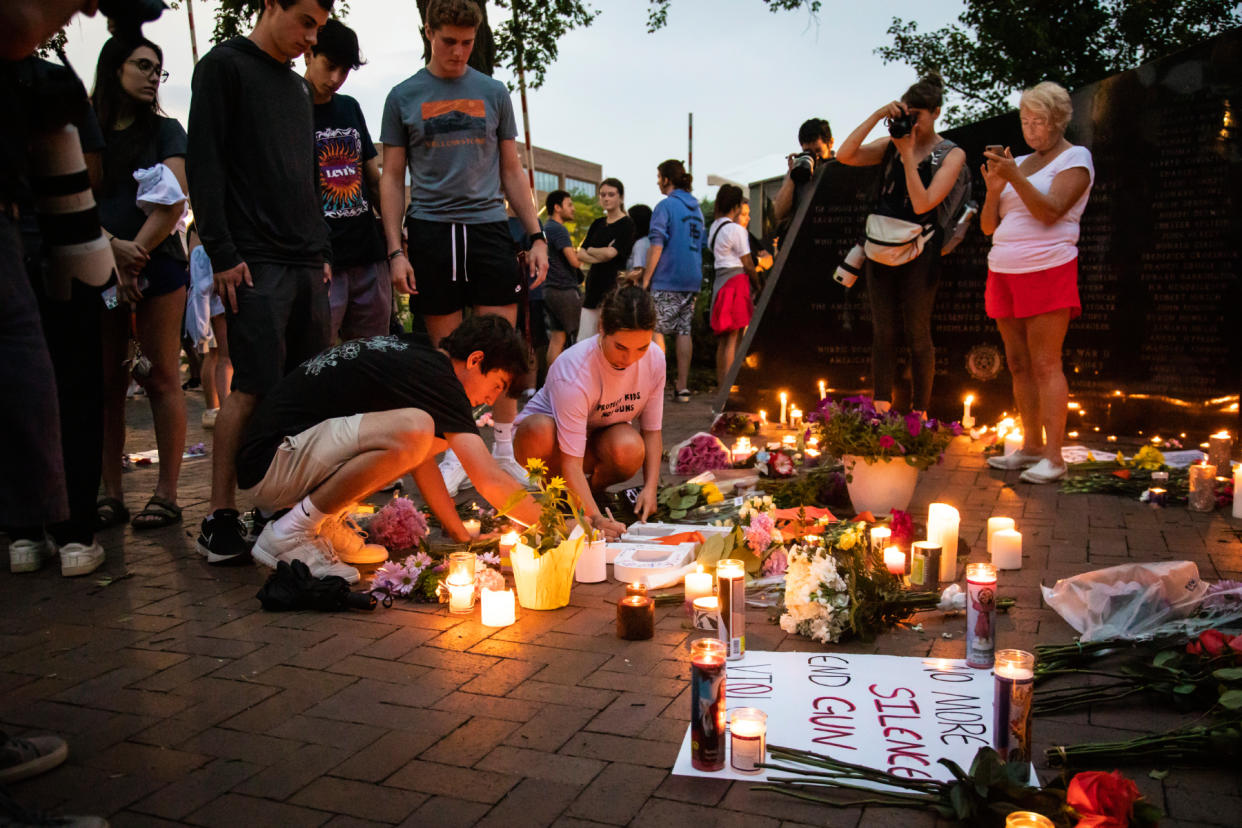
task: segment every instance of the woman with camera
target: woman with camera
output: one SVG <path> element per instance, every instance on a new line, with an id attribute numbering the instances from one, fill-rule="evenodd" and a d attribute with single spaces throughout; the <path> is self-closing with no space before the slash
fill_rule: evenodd
<path id="1" fill-rule="evenodd" d="M 913 84 L 900 99 L 878 108 L 846 138 L 837 153 L 837 161 L 852 166 L 882 166 L 879 194 L 867 221 L 866 276 L 872 311 L 873 335 L 872 368 L 875 406 L 883 412 L 891 407 L 896 365 L 897 326 L 903 327 L 912 365 L 912 410 L 925 416 L 930 402 L 936 355 L 931 336 L 931 317 L 938 280 L 942 231 L 936 226 L 936 210 L 951 192 L 965 164 L 965 152 L 936 133 L 935 124 L 943 99 L 943 80 L 934 73 Z M 881 121 L 886 120 L 890 135 L 865 144 L 864 140 Z"/>
<path id="2" fill-rule="evenodd" d="M 129 517 L 123 499 L 121 459 L 125 441 L 125 397 L 131 371 L 126 359 L 131 333 L 148 362 L 135 365 L 133 371 L 151 401 L 159 459 L 159 474 L 155 492 L 131 523 L 136 530 L 167 526 L 182 519 L 176 496 L 186 432 L 186 405 L 179 381 L 181 323 L 189 280 L 187 255 L 177 230 L 184 210 L 186 133 L 177 120 L 163 116 L 158 100 L 158 85 L 166 79 L 161 48 L 146 39 L 118 37 L 106 41 L 98 59 L 92 102 L 106 139 L 102 181 L 98 193 L 100 219 L 111 242 L 117 265 L 119 307 L 106 313 L 103 341 L 104 369 L 104 401 L 103 495 L 99 501 L 100 526 L 118 525 Z M 168 170 L 158 194 L 142 190 L 145 209 L 138 207 L 139 185 L 134 172 L 160 166 Z"/>
<path id="3" fill-rule="evenodd" d="M 1016 403 L 1023 422 L 1024 444 L 1021 450 L 1004 457 L 989 457 L 989 465 L 1003 470 L 1024 469 L 1020 479 L 1030 483 L 1050 483 L 1065 477 L 1066 467 L 1061 451 L 1069 397 L 1060 354 L 1070 320 L 1082 313 L 1077 284 L 1079 222 L 1087 203 L 1095 174 L 1090 150 L 1067 141 L 1063 134 L 1073 111 L 1067 90 L 1052 82 L 1043 82 L 1022 93 L 1019 110 L 1023 139 L 1034 152 L 1014 158 L 1008 148 L 988 147 L 982 171 L 986 185 L 986 199 L 980 215 L 982 232 L 993 237 L 985 295 L 986 313 L 996 321 L 1004 343 Z"/>

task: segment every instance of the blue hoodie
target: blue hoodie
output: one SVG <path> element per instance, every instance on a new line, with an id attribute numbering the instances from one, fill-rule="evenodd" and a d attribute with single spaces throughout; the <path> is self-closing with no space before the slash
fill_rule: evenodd
<path id="1" fill-rule="evenodd" d="M 687 191 L 676 189 L 657 205 L 652 215 L 649 236 L 651 246 L 661 246 L 663 250 L 650 284 L 651 290 L 699 292 L 702 279 L 702 250 L 704 231 L 704 220 L 697 200 Z"/>

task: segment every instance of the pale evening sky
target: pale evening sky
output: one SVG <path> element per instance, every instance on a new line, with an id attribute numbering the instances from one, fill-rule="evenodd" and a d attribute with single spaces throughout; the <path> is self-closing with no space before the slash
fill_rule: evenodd
<path id="1" fill-rule="evenodd" d="M 694 112 L 694 191 L 699 198 L 714 191 L 705 184 L 710 173 L 747 183 L 784 172 L 784 155 L 797 149 L 796 129 L 808 116 L 828 117 L 838 143 L 867 115 L 917 80 L 911 68 L 899 64 L 884 65 L 872 50 L 888 42 L 886 30 L 894 16 L 917 20 L 925 31 L 951 22 L 963 10 L 961 0 L 889 0 L 861 3 L 826 0 L 817 19 L 802 11 L 771 13 L 761 0 L 673 0 L 666 28 L 652 35 L 645 32 L 647 3 L 638 0 L 590 0 L 600 13 L 592 27 L 567 34 L 544 86 L 528 95 L 533 145 L 599 162 L 606 176 L 619 177 L 627 187 L 627 204 L 659 200 L 654 167 L 665 158 L 687 159 L 687 113 Z M 353 0 L 346 22 L 358 32 L 367 64 L 352 74 L 341 91 L 358 99 L 377 140 L 383 103 L 389 89 L 422 67 L 418 15 L 414 0 Z M 186 124 L 192 66 L 185 6 L 146 27 L 146 35 L 163 48 L 170 79 L 160 94 L 166 111 Z M 69 58 L 90 89 L 99 48 L 107 35 L 102 18 L 77 17 L 69 28 Z M 208 49 L 215 3 L 197 0 L 195 10 L 200 55 Z M 521 137 L 520 100 L 512 95 Z M 510 73 L 499 68 L 497 78 L 509 81 Z M 489 16 L 505 11 L 492 5 Z"/>

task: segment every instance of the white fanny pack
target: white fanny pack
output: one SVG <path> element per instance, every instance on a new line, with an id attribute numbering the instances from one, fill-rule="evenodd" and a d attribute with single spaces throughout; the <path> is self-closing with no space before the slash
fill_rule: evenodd
<path id="1" fill-rule="evenodd" d="M 867 216 L 865 230 L 866 241 L 864 247 L 867 258 L 877 263 L 892 266 L 904 264 L 917 258 L 922 252 L 925 245 L 935 232 L 935 226 L 928 226 L 892 217 L 872 213 Z"/>

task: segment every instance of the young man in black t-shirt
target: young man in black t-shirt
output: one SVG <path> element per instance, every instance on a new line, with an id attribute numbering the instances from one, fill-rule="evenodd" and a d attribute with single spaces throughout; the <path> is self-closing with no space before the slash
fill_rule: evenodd
<path id="1" fill-rule="evenodd" d="M 582 306 L 582 295 L 578 287 L 582 279 L 577 253 L 565 223 L 575 221 L 575 208 L 571 195 L 563 190 L 556 190 L 548 195 L 545 202 L 548 218 L 544 226 L 549 253 L 549 265 L 544 292 L 545 322 L 548 333 L 547 363 L 550 367 L 562 351 L 576 343 Z"/>
<path id="2" fill-rule="evenodd" d="M 316 577 L 338 575 L 356 583 L 359 572 L 343 561 L 377 563 L 387 557 L 382 549 L 370 548 L 340 520 L 350 505 L 409 471 L 433 514 L 454 540 L 469 540 L 434 458 L 451 446 L 484 498 L 499 508 L 523 487 L 500 468 L 477 432 L 471 406 L 493 403 L 525 369 L 525 345 L 509 323 L 497 315 L 472 315 L 433 349 L 408 335 L 389 335 L 346 342 L 303 363 L 265 397 L 247 426 L 237 458 L 238 482 L 264 511 L 292 507 L 288 513 L 266 525 L 251 551 L 255 561 L 274 568 L 280 560 L 302 560 Z M 511 512 L 515 520 L 530 524 L 539 518 L 538 506 L 528 497 Z"/>
<path id="3" fill-rule="evenodd" d="M 356 32 L 332 18 L 319 30 L 318 40 L 307 55 L 305 77 L 312 90 L 318 192 L 331 235 L 333 258 L 329 299 L 332 318 L 332 336 L 345 340 L 388 333 L 392 288 L 380 229 L 373 208 L 379 209 L 379 158 L 357 100 L 337 92 L 352 71 L 362 64 Z"/>

